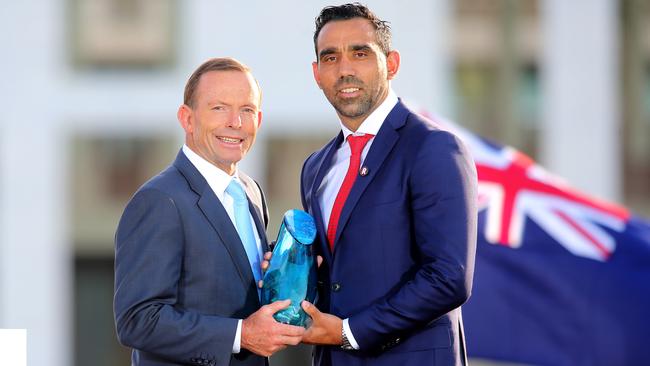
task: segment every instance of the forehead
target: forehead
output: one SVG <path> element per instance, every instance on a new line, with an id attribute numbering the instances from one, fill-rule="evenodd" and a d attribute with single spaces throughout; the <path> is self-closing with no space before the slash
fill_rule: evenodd
<path id="1" fill-rule="evenodd" d="M 325 24 L 318 35 L 317 42 L 317 47 L 319 51 L 326 48 L 340 49 L 344 49 L 351 45 L 370 44 L 376 44 L 375 29 L 369 20 L 362 18 L 354 18 L 352 19 L 331 21 Z"/>
<path id="2" fill-rule="evenodd" d="M 233 70 L 225 71 L 211 71 L 202 75 L 198 84 L 196 94 L 198 100 L 219 98 L 221 100 L 237 100 L 244 103 L 249 102 L 253 102 L 257 103 L 259 99 L 259 91 L 256 83 L 252 75 L 248 72 Z"/>

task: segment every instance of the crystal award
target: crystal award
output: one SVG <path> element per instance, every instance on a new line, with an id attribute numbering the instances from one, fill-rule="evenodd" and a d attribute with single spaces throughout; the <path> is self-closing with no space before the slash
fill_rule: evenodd
<path id="1" fill-rule="evenodd" d="M 312 244 L 316 235 L 315 221 L 311 215 L 301 210 L 292 209 L 286 212 L 279 230 L 271 261 L 263 278 L 263 285 L 261 297 L 263 305 L 281 300 L 290 299 L 291 303 L 288 307 L 274 314 L 274 318 L 279 322 L 299 326 L 307 327 L 308 316 L 302 309 L 300 305 L 303 299 L 313 303 L 316 296 L 316 275 L 315 254 Z"/>

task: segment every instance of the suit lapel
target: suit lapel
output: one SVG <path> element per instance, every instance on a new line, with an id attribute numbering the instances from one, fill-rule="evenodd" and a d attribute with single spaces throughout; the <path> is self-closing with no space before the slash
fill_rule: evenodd
<path id="1" fill-rule="evenodd" d="M 181 151 L 178 155 L 174 164 L 184 176 L 192 189 L 199 195 L 198 206 L 219 236 L 223 244 L 229 253 L 234 264 L 245 286 L 251 285 L 255 287 L 254 280 L 245 250 L 237 232 L 225 209 L 215 194 L 200 173 Z"/>
<path id="2" fill-rule="evenodd" d="M 341 131 L 325 148 L 322 159 L 318 165 L 316 176 L 310 191 L 312 212 L 314 216 L 317 227 L 317 231 L 319 235 L 321 246 L 321 252 L 325 255 L 325 259 L 329 261 L 331 260 L 331 253 L 330 251 L 326 233 L 326 225 L 323 218 L 318 195 L 318 189 L 331 164 L 331 161 L 338 147 L 343 142 L 343 135 Z"/>
<path id="3" fill-rule="evenodd" d="M 405 124 L 408 111 L 400 101 L 388 115 L 377 134 L 363 163 L 362 166 L 368 169 L 368 174 L 364 176 L 358 175 L 350 192 L 346 200 L 339 219 L 336 236 L 335 243 L 337 242 L 348 221 L 353 210 L 357 204 L 364 191 L 373 180 L 385 160 L 399 139 L 398 129 Z"/>
<path id="4" fill-rule="evenodd" d="M 240 172 L 239 175 L 240 181 L 242 182 L 249 201 L 249 210 L 253 218 L 260 241 L 262 247 L 263 253 L 269 250 L 265 228 L 262 217 L 262 207 L 263 207 L 261 194 L 257 190 L 257 186 L 251 178 Z"/>
<path id="5" fill-rule="evenodd" d="M 228 251 L 242 279 L 247 286 L 255 282 L 252 273 L 246 252 L 240 238 L 225 209 L 210 187 L 206 183 L 206 187 L 199 200 L 198 205 L 221 239 L 224 245 Z"/>

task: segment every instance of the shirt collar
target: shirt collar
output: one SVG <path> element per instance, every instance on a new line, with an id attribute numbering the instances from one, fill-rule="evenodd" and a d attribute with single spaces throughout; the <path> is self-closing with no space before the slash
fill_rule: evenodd
<path id="1" fill-rule="evenodd" d="M 232 180 L 233 179 L 237 179 L 238 173 L 238 169 L 233 176 L 228 175 L 227 173 L 206 160 L 197 154 L 186 145 L 184 144 L 182 148 L 182 151 L 199 172 L 206 180 L 212 189 L 219 198 L 223 199 L 225 190 Z"/>
<path id="2" fill-rule="evenodd" d="M 344 141 L 350 134 L 359 135 L 367 134 L 376 135 L 390 112 L 398 102 L 398 99 L 391 87 L 387 96 L 387 97 L 361 124 L 355 133 L 350 130 L 341 122 L 340 123 L 342 131 L 344 135 Z"/>

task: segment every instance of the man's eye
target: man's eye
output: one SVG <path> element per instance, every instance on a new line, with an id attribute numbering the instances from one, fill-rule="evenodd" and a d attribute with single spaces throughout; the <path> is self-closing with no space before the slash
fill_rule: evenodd
<path id="1" fill-rule="evenodd" d="M 216 111 L 222 111 L 226 108 L 222 106 L 214 106 L 212 109 Z"/>
<path id="2" fill-rule="evenodd" d="M 336 57 L 334 56 L 325 56 L 323 59 L 324 62 L 332 62 L 336 61 Z"/>
<path id="3" fill-rule="evenodd" d="M 360 58 L 366 57 L 368 55 L 364 52 L 356 52 L 355 55 L 355 57 Z"/>
<path id="4" fill-rule="evenodd" d="M 246 113 L 251 113 L 251 114 L 255 113 L 255 110 L 252 108 L 244 108 L 242 111 Z"/>

